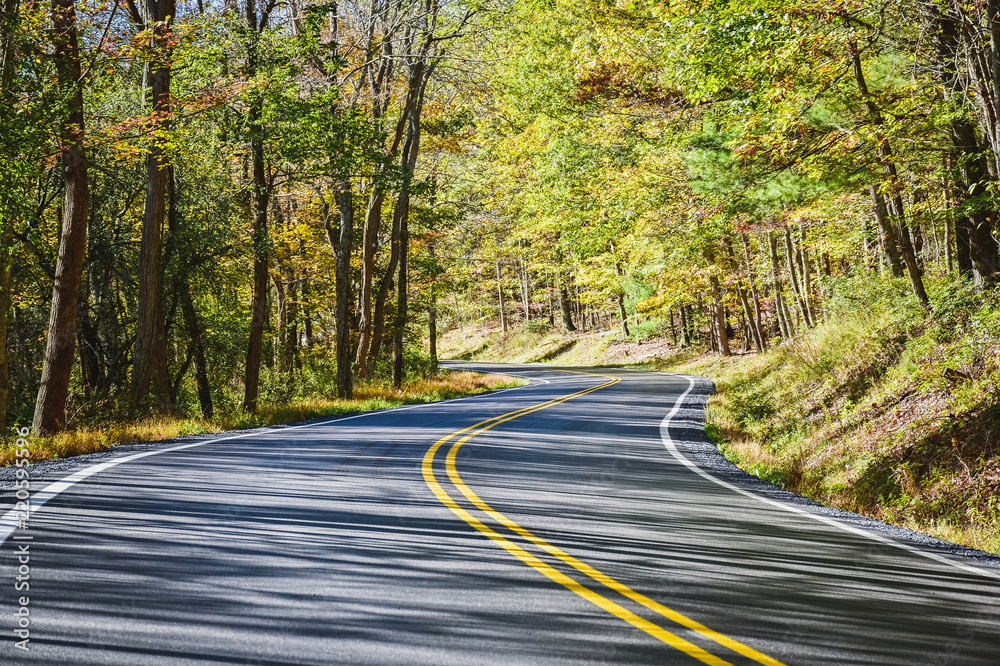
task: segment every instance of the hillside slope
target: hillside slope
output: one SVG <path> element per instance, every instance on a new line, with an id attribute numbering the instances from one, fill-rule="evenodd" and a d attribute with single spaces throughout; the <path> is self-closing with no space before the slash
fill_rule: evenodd
<path id="1" fill-rule="evenodd" d="M 830 303 L 825 322 L 808 334 L 760 354 L 722 356 L 677 349 L 665 341 L 621 342 L 614 333 L 563 334 L 550 329 L 501 333 L 495 330 L 451 330 L 442 341 L 442 357 L 509 362 L 545 362 L 563 365 L 627 365 L 703 375 L 714 381 L 718 390 L 708 406 L 706 430 L 727 457 L 750 473 L 819 501 L 987 551 L 1000 552 L 1000 312 L 996 293 L 983 300 L 960 287 L 943 287 L 935 295 L 936 309 L 927 317 L 914 304 L 874 292 L 861 303 Z"/>

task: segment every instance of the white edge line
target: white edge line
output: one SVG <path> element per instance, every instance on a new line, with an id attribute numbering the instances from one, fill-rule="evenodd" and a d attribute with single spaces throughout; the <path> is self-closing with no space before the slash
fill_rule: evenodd
<path id="1" fill-rule="evenodd" d="M 508 372 L 491 371 L 478 369 L 467 370 L 468 371 L 477 372 L 483 374 L 487 374 L 504 375 L 539 383 L 540 384 L 548 384 L 552 383 L 551 381 Z M 495 363 L 470 361 L 469 362 L 461 361 L 455 361 L 446 359 L 447 363 L 452 363 L 464 365 L 475 365 L 480 363 L 488 365 L 499 365 Z M 451 368 L 445 367 L 445 369 L 451 370 Z M 525 364 L 516 364 L 519 365 L 527 365 Z M 519 387 L 511 387 L 514 388 L 521 388 Z"/>
<path id="2" fill-rule="evenodd" d="M 807 517 L 838 529 L 873 540 L 882 544 L 892 546 L 931 560 L 956 568 L 968 573 L 1000 580 L 1000 573 L 958 562 L 944 556 L 855 527 L 826 516 L 816 514 L 793 505 L 771 499 L 741 488 L 710 474 L 679 452 L 669 433 L 671 421 L 680 409 L 684 399 L 695 387 L 694 377 L 673 373 L 660 373 L 688 379 L 689 386 L 678 398 L 674 406 L 660 423 L 660 435 L 665 447 L 673 457 L 700 476 L 732 491 L 786 511 Z"/>
<path id="3" fill-rule="evenodd" d="M 335 416 L 323 421 L 282 428 L 274 426 L 255 429 L 253 431 L 224 437 L 212 437 L 199 441 L 167 448 L 143 452 L 89 466 L 47 486 L 31 495 L 29 499 L 29 508 L 27 512 L 17 509 L 15 500 L 15 507 L 6 512 L 0 519 L 0 546 L 2 546 L 18 527 L 22 520 L 33 521 L 34 514 L 44 507 L 46 503 L 82 480 L 115 466 L 150 456 L 179 451 L 221 442 L 254 436 L 261 436 L 305 428 L 325 425 L 382 414 L 451 403 L 469 399 L 495 395 L 524 387 L 519 386 L 447 400 L 409 405 L 367 412 L 350 416 Z"/>

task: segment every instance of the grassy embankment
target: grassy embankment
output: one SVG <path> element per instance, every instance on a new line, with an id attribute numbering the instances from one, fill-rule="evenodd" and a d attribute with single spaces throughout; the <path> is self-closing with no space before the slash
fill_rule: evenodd
<path id="1" fill-rule="evenodd" d="M 69 430 L 51 437 L 31 438 L 29 446 L 32 462 L 57 459 L 105 450 L 124 443 L 157 441 L 179 436 L 258 427 L 351 413 L 383 409 L 403 405 L 438 401 L 523 384 L 520 380 L 502 375 L 484 375 L 468 372 L 444 372 L 429 378 L 406 383 L 398 390 L 386 385 L 364 385 L 356 389 L 354 400 L 307 398 L 284 403 L 262 405 L 257 414 L 233 413 L 211 419 L 175 417 L 157 417 L 122 423 L 103 423 Z M 0 444 L 0 465 L 11 465 L 15 458 L 14 442 L 9 440 Z"/>
<path id="2" fill-rule="evenodd" d="M 707 432 L 731 461 L 760 477 L 824 503 L 985 550 L 1000 551 L 1000 293 L 982 298 L 955 284 L 932 284 L 932 316 L 924 316 L 912 301 L 877 285 L 841 283 L 839 293 L 828 302 L 824 323 L 792 343 L 778 346 L 765 353 L 729 357 L 666 352 L 642 359 L 651 344 L 625 344 L 608 336 L 515 333 L 500 341 L 496 332 L 484 339 L 449 340 L 445 348 L 458 356 L 486 359 L 540 360 L 575 365 L 616 363 L 698 374 L 714 379 L 718 388 L 707 409 Z"/>

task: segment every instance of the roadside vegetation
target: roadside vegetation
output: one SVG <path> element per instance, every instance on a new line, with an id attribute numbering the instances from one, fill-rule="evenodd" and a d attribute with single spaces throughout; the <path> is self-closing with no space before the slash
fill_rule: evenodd
<path id="1" fill-rule="evenodd" d="M 507 360 L 565 365 L 613 365 L 696 374 L 712 378 L 717 388 L 706 409 L 706 433 L 728 459 L 758 477 L 826 504 L 980 549 L 1000 553 L 1000 292 L 979 293 L 960 280 L 930 280 L 928 289 L 937 306 L 927 316 L 915 302 L 897 299 L 898 288 L 876 282 L 845 279 L 830 282 L 823 323 L 803 336 L 784 343 L 777 340 L 766 352 L 722 355 L 701 347 L 682 349 L 660 337 L 623 340 L 619 332 L 561 333 L 553 329 L 511 331 L 458 329 L 444 335 L 443 354 L 470 360 Z M 648 329 L 664 334 L 665 321 L 649 320 Z"/>
<path id="2" fill-rule="evenodd" d="M 265 403 L 254 415 L 239 411 L 211 418 L 170 416 L 150 417 L 134 421 L 100 422 L 90 425 L 79 425 L 48 437 L 30 438 L 30 459 L 34 462 L 64 458 L 105 450 L 121 444 L 157 441 L 185 435 L 212 433 L 303 421 L 319 418 L 384 409 L 404 405 L 439 401 L 521 385 L 523 381 L 503 375 L 456 371 L 438 373 L 423 379 L 408 382 L 398 389 L 388 382 L 367 384 L 357 390 L 352 399 L 302 397 L 279 403 Z M 9 439 L 0 442 L 0 465 L 11 465 L 16 459 L 14 442 Z"/>
<path id="3" fill-rule="evenodd" d="M 916 307 L 892 307 L 891 298 L 877 288 L 858 289 L 866 298 L 864 307 L 834 299 L 830 319 L 808 335 L 762 354 L 736 357 L 704 356 L 684 362 L 662 362 L 659 367 L 708 376 L 716 382 L 717 392 L 707 407 L 706 430 L 728 459 L 763 479 L 824 503 L 990 552 L 1000 552 L 1000 304 L 996 291 L 983 301 L 961 284 L 931 284 L 939 305 L 928 319 Z"/>

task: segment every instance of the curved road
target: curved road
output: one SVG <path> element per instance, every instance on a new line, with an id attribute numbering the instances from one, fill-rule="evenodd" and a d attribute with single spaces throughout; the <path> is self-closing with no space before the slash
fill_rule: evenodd
<path id="1" fill-rule="evenodd" d="M 801 664 L 1000 664 L 1000 573 L 996 568 L 788 497 L 721 465 L 700 431 L 708 382 L 675 375 L 631 371 L 476 365 L 481 369 L 513 372 L 538 380 L 530 386 L 453 401 L 285 428 L 127 450 L 32 469 L 33 514 L 29 524 L 17 526 L 9 481 L 0 533 L 1 663 L 100 664 Z M 19 557 L 26 559 L 28 591 L 17 591 Z M 13 633 L 28 612 L 28 643 Z"/>

